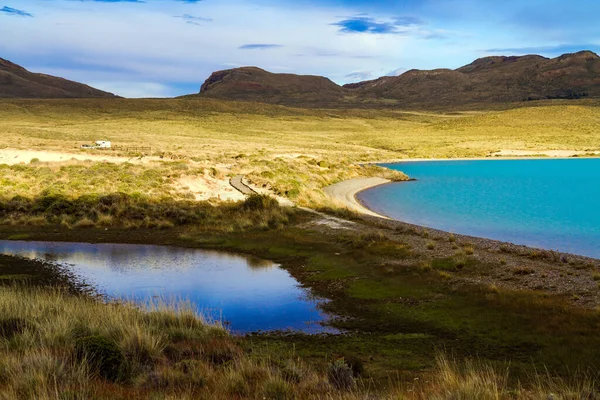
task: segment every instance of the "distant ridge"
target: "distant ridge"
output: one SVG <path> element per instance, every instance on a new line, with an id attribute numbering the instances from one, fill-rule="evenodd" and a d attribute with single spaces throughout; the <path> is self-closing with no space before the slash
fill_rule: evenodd
<path id="1" fill-rule="evenodd" d="M 118 97 L 113 94 L 96 89 L 87 85 L 48 75 L 30 72 L 24 68 L 7 60 L 0 58 L 0 98 L 113 98 Z"/>
<path id="2" fill-rule="evenodd" d="M 238 68 L 214 72 L 204 83 L 201 87 L 200 93 L 215 97 L 232 98 L 238 100 L 262 101 L 286 104 L 301 103 L 315 101 L 319 102 L 326 101 L 337 101 L 343 94 L 345 90 L 327 78 L 318 76 L 271 73 L 256 67 L 242 67 Z"/>
<path id="3" fill-rule="evenodd" d="M 410 70 L 399 76 L 387 77 L 339 86 L 325 77 L 271 73 L 255 67 L 246 67 L 215 72 L 202 85 L 200 96 L 303 106 L 383 104 L 409 106 L 442 106 L 458 104 L 510 102 L 562 98 L 569 99 L 588 97 L 600 97 L 600 56 L 590 51 L 581 51 L 550 59 L 537 55 L 515 56 L 496 56 L 481 58 L 458 69 Z"/>

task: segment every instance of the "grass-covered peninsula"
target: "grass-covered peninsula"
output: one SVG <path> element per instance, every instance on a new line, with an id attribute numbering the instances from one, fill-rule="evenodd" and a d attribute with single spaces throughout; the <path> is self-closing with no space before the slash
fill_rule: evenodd
<path id="1" fill-rule="evenodd" d="M 251 398 L 262 399 L 345 398 L 486 399 L 593 398 L 598 391 L 600 307 L 600 261 L 467 237 L 354 214 L 326 196 L 323 187 L 357 176 L 376 176 L 403 181 L 407 176 L 363 163 L 368 161 L 442 157 L 484 157 L 507 149 L 542 154 L 560 149 L 584 156 L 600 150 L 598 103 L 590 100 L 505 106 L 492 111 L 410 112 L 382 110 L 306 110 L 259 104 L 190 99 L 168 100 L 110 100 L 0 100 L 0 239 L 160 244 L 241 252 L 276 261 L 312 292 L 331 300 L 324 307 L 338 318 L 331 323 L 342 335 L 317 335 L 265 333 L 234 337 L 218 326 L 210 326 L 188 310 L 161 304 L 146 312 L 130 304 L 104 302 L 80 290 L 64 272 L 44 263 L 0 255 L 0 397 L 11 398 Z M 241 175 L 263 195 L 242 196 L 229 190 L 229 179 Z M 83 152 L 79 145 L 97 140 L 110 140 L 123 150 Z M 152 146 L 148 154 L 126 148 Z"/>

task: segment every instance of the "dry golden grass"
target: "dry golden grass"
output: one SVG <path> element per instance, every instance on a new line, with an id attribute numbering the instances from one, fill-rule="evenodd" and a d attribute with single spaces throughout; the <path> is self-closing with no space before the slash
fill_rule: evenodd
<path id="1" fill-rule="evenodd" d="M 369 398 L 392 399 L 537 399 L 547 398 L 562 399 L 593 398 L 595 383 L 584 376 L 571 381 L 541 373 L 525 388 L 507 372 L 476 361 L 457 362 L 444 356 L 438 356 L 434 370 L 411 382 L 394 379 L 388 387 L 373 388 L 364 380 L 354 374 L 344 359 L 332 360 L 326 371 L 307 364 L 292 354 L 261 353 L 256 356 L 244 343 L 244 339 L 233 338 L 218 325 L 209 325 L 199 317 L 188 304 L 171 304 L 159 301 L 148 304 L 149 310 L 144 311 L 131 304 L 103 303 L 88 297 L 69 295 L 62 291 L 0 286 L 0 399 L 55 399 L 76 398 L 121 399 L 170 398 L 185 399 L 205 398 L 218 399 L 344 399 L 353 400 Z M 80 344 L 91 339 L 104 343 L 92 353 L 82 353 Z M 117 371 L 112 376 L 105 371 Z M 111 353 L 111 358 L 100 357 Z"/>
<path id="2" fill-rule="evenodd" d="M 247 174 L 256 184 L 266 185 L 304 205 L 329 205 L 320 188 L 329 184 L 360 175 L 383 175 L 383 170 L 373 167 L 359 167 L 360 162 L 379 160 L 395 160 L 403 158 L 460 157 L 485 156 L 500 149 L 600 151 L 600 109 L 594 101 L 549 102 L 536 106 L 504 110 L 443 113 L 427 113 L 384 110 L 307 110 L 252 103 L 229 102 L 202 99 L 140 100 L 113 100 L 1 100 L 0 105 L 0 147 L 81 152 L 80 144 L 102 139 L 124 146 L 152 146 L 153 153 L 195 162 L 193 166 L 206 169 L 215 168 L 213 172 L 225 178 L 237 174 Z"/>

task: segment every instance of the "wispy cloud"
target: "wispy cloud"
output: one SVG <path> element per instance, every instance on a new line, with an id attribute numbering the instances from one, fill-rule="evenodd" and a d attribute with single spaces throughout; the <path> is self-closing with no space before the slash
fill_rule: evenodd
<path id="1" fill-rule="evenodd" d="M 401 17 L 396 17 L 394 20 L 394 24 L 397 26 L 410 26 L 425 25 L 425 22 L 421 19 L 417 17 L 411 16 L 399 16 Z"/>
<path id="2" fill-rule="evenodd" d="M 0 8 L 0 12 L 9 15 L 25 17 L 33 17 L 33 14 L 30 13 L 23 10 L 21 10 L 13 8 L 6 6 L 2 6 L 4 7 Z"/>
<path id="3" fill-rule="evenodd" d="M 175 18 L 179 18 L 184 20 L 187 24 L 197 25 L 201 25 L 204 22 L 209 22 L 214 21 L 210 18 L 208 18 L 193 16 L 188 14 L 184 14 L 179 16 L 174 16 Z"/>
<path id="4" fill-rule="evenodd" d="M 283 47 L 282 45 L 274 44 L 246 44 L 238 47 L 240 48 L 238 49 L 247 50 L 263 50 L 277 48 Z"/>
<path id="5" fill-rule="evenodd" d="M 369 79 L 373 77 L 373 72 L 371 71 L 354 71 L 344 76 L 346 78 L 357 81 L 364 81 Z"/>
<path id="6" fill-rule="evenodd" d="M 384 75 L 386 76 L 399 76 L 406 72 L 407 72 L 408 69 L 404 68 L 397 68 L 397 69 L 390 71 L 389 72 Z"/>
<path id="7" fill-rule="evenodd" d="M 583 50 L 600 51 L 600 44 L 559 44 L 561 45 L 545 46 L 515 47 L 501 48 L 493 48 L 484 50 L 484 52 L 491 53 L 503 53 L 526 54 L 559 54 L 579 52 Z"/>

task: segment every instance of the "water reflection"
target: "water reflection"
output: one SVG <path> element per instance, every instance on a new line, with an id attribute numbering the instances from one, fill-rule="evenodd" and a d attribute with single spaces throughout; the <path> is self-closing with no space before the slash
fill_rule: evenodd
<path id="1" fill-rule="evenodd" d="M 140 245 L 0 241 L 0 253 L 50 261 L 67 266 L 69 270 L 102 293 L 114 298 L 126 298 L 142 303 L 158 296 L 168 300 L 187 300 L 210 319 L 224 320 L 234 332 L 247 332 L 261 330 L 299 330 L 307 332 L 333 331 L 319 324 L 328 317 L 317 307 L 323 300 L 314 298 L 309 292 L 299 286 L 289 273 L 270 261 L 220 252 L 162 246 Z"/>

